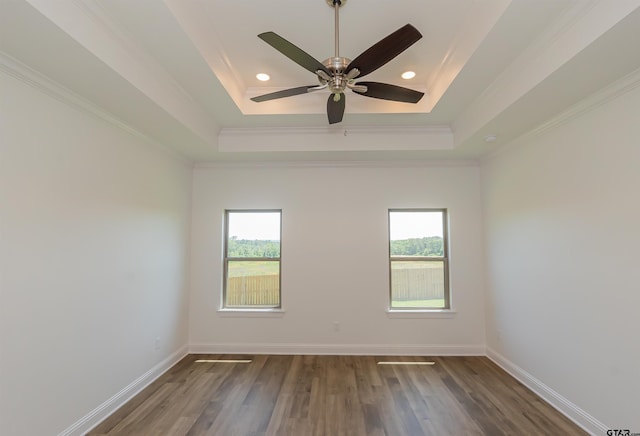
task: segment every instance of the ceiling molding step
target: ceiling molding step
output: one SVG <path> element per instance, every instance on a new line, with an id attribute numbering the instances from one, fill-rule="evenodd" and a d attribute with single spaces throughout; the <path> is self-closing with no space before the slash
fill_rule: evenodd
<path id="1" fill-rule="evenodd" d="M 422 150 L 453 150 L 453 134 L 449 126 L 414 127 L 407 126 L 405 127 L 365 127 L 285 128 L 239 129 L 233 128 L 221 130 L 218 139 L 218 152 L 262 152 L 339 151 L 399 151 Z"/>
<path id="2" fill-rule="evenodd" d="M 529 132 L 522 135 L 524 137 L 535 136 L 552 129 L 599 107 L 627 93 L 632 91 L 640 86 L 640 69 L 638 69 L 603 89 L 602 89 L 581 101 L 562 113 Z"/>
<path id="3" fill-rule="evenodd" d="M 167 156 L 189 167 L 194 166 L 192 161 L 164 144 L 159 142 L 131 126 L 93 103 L 10 56 L 0 50 L 0 72 L 9 76 L 70 107 L 109 124 L 162 152 Z"/>
<path id="4" fill-rule="evenodd" d="M 532 139 L 541 135 L 606 104 L 615 99 L 640 87 L 640 68 L 619 80 L 589 96 L 558 115 L 532 130 L 529 131 L 511 141 L 500 146 L 488 153 L 480 159 L 481 164 L 488 161 Z"/>
<path id="5" fill-rule="evenodd" d="M 280 86 L 272 88 L 251 86 L 253 82 L 244 76 L 236 55 L 224 42 L 222 37 L 227 35 L 218 20 L 226 22 L 231 20 L 215 18 L 224 17 L 223 13 L 215 14 L 216 9 L 206 2 L 186 2 L 182 0 L 165 0 L 165 4 L 194 46 L 198 50 L 240 111 L 246 115 L 277 114 L 309 114 L 322 113 L 327 97 L 327 93 L 314 93 L 320 97 L 297 98 L 284 101 L 270 101 L 257 104 L 249 98 L 279 90 L 290 88 L 292 86 Z M 368 102 L 357 102 L 349 97 L 347 113 L 430 113 L 510 4 L 512 0 L 491 0 L 493 1 L 470 5 L 456 26 L 465 30 L 450 41 L 442 58 L 428 75 L 423 74 L 420 84 L 413 82 L 410 88 L 426 93 L 428 88 L 435 91 L 434 97 L 425 95 L 418 104 L 400 104 L 387 101 L 370 101 L 374 99 L 362 99 Z M 264 53 L 258 57 L 263 65 L 271 65 L 269 59 L 275 52 L 260 43 Z M 289 8 L 280 15 L 303 13 L 311 14 L 311 8 L 297 6 Z M 244 20 L 250 22 L 255 19 L 252 12 L 248 12 Z M 408 85 L 401 81 L 394 82 L 387 80 L 384 82 L 402 86 Z M 315 77 L 308 76 L 311 83 L 315 82 Z"/>
<path id="6" fill-rule="evenodd" d="M 52 2 L 48 0 L 25 0 L 33 7 L 61 29 L 82 46 L 130 83 L 175 119 L 209 144 L 214 144 L 219 130 L 205 113 L 163 67 L 132 40 L 122 28 L 118 27 L 102 9 L 98 3 L 84 0 L 76 0 L 61 2 Z"/>
<path id="7" fill-rule="evenodd" d="M 479 160 L 463 159 L 456 160 L 446 159 L 440 160 L 418 160 L 376 161 L 372 160 L 366 161 L 247 161 L 231 162 L 227 161 L 209 162 L 199 162 L 194 164 L 193 169 L 270 169 L 293 168 L 428 168 L 437 167 L 441 168 L 446 167 L 479 167 Z"/>
<path id="8" fill-rule="evenodd" d="M 207 18 L 208 16 L 204 2 L 185 2 L 181 0 L 165 0 L 164 3 L 189 39 L 218 79 L 238 108 L 243 108 L 244 84 L 239 80 L 240 76 L 232 66 L 216 32 L 215 27 Z"/>
<path id="9" fill-rule="evenodd" d="M 526 94 L 551 76 L 559 69 L 639 7 L 638 1 L 613 2 L 606 0 L 591 0 L 577 3 L 570 8 L 537 39 L 502 73 L 493 82 L 453 123 L 456 146 L 470 138 L 500 114 Z"/>
<path id="10" fill-rule="evenodd" d="M 430 93 L 429 108 L 426 112 L 431 112 L 461 71 L 496 24 L 504 14 L 511 3 L 511 0 L 501 0 L 496 3 L 496 8 L 490 8 L 483 4 L 474 14 L 470 14 L 466 17 L 469 21 L 467 26 L 465 26 L 464 38 L 460 37 L 453 41 L 447 53 L 446 57 L 431 74 L 436 79 L 429 86 Z"/>

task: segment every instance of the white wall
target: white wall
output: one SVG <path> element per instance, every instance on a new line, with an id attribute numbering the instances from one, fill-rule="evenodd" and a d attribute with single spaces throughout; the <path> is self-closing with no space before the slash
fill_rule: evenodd
<path id="1" fill-rule="evenodd" d="M 63 431 L 175 352 L 186 351 L 188 322 L 187 273 L 190 196 L 190 167 L 102 120 L 52 98 L 14 78 L 0 72 L 0 217 L 0 293 L 0 433 L 8 435 L 52 435 Z M 155 337 L 160 337 L 160 350 L 155 350 Z"/>
<path id="2" fill-rule="evenodd" d="M 640 241 L 640 90 L 636 89 L 552 129 L 514 144 L 488 160 L 483 167 L 484 202 L 488 255 L 487 331 L 489 352 L 527 373 L 587 414 L 583 424 L 594 418 L 592 429 L 619 428 L 640 431 L 640 316 L 640 270 L 638 266 Z"/>
<path id="3" fill-rule="evenodd" d="M 191 306 L 190 311 L 190 343 L 195 351 L 225 351 L 311 353 L 484 353 L 483 271 L 481 257 L 483 253 L 479 167 L 466 165 L 432 167 L 392 166 L 268 166 L 195 168 L 193 181 Z M 450 213 L 452 302 L 457 312 L 456 317 L 445 319 L 390 319 L 386 313 L 388 302 L 388 208 L 447 207 Z M 286 314 L 279 318 L 241 318 L 221 316 L 218 312 L 222 282 L 223 216 L 225 209 L 282 208 L 282 301 Z M 340 322 L 340 331 L 334 331 L 333 321 Z"/>

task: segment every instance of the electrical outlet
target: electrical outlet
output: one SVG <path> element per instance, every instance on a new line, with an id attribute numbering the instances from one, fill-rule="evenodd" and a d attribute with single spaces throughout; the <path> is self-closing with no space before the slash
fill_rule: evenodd
<path id="1" fill-rule="evenodd" d="M 160 350 L 160 337 L 156 337 L 154 343 L 154 349 L 156 350 Z"/>
<path id="2" fill-rule="evenodd" d="M 338 321 L 334 321 L 333 323 L 333 327 L 334 331 L 340 331 L 340 322 Z"/>

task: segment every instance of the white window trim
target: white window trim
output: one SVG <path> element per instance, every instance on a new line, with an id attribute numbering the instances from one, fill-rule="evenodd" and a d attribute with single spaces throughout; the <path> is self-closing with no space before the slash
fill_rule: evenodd
<path id="1" fill-rule="evenodd" d="M 453 309 L 386 309 L 387 317 L 391 319 L 440 319 L 455 318 L 457 315 L 457 311 Z"/>
<path id="2" fill-rule="evenodd" d="M 283 308 L 266 308 L 262 309 L 256 308 L 257 309 L 245 308 L 222 308 L 217 311 L 220 317 L 241 318 L 283 318 L 286 312 Z"/>

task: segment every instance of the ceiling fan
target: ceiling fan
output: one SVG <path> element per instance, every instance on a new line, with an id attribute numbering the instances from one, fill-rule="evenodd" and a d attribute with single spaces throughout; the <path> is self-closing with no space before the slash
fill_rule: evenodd
<path id="1" fill-rule="evenodd" d="M 355 82 L 355 79 L 371 73 L 387 63 L 412 45 L 422 37 L 419 31 L 411 25 L 407 24 L 376 43 L 353 60 L 339 56 L 339 8 L 345 4 L 347 0 L 325 0 L 335 11 L 335 56 L 320 62 L 290 42 L 273 32 L 265 32 L 257 36 L 300 66 L 317 75 L 319 85 L 302 86 L 283 90 L 251 98 L 255 102 L 261 102 L 313 92 L 329 88 L 331 92 L 327 102 L 327 113 L 329 124 L 342 122 L 345 109 L 345 96 L 344 92 L 347 88 L 360 95 L 373 98 L 410 103 L 416 103 L 423 97 L 424 93 L 391 84 L 375 82 Z"/>

